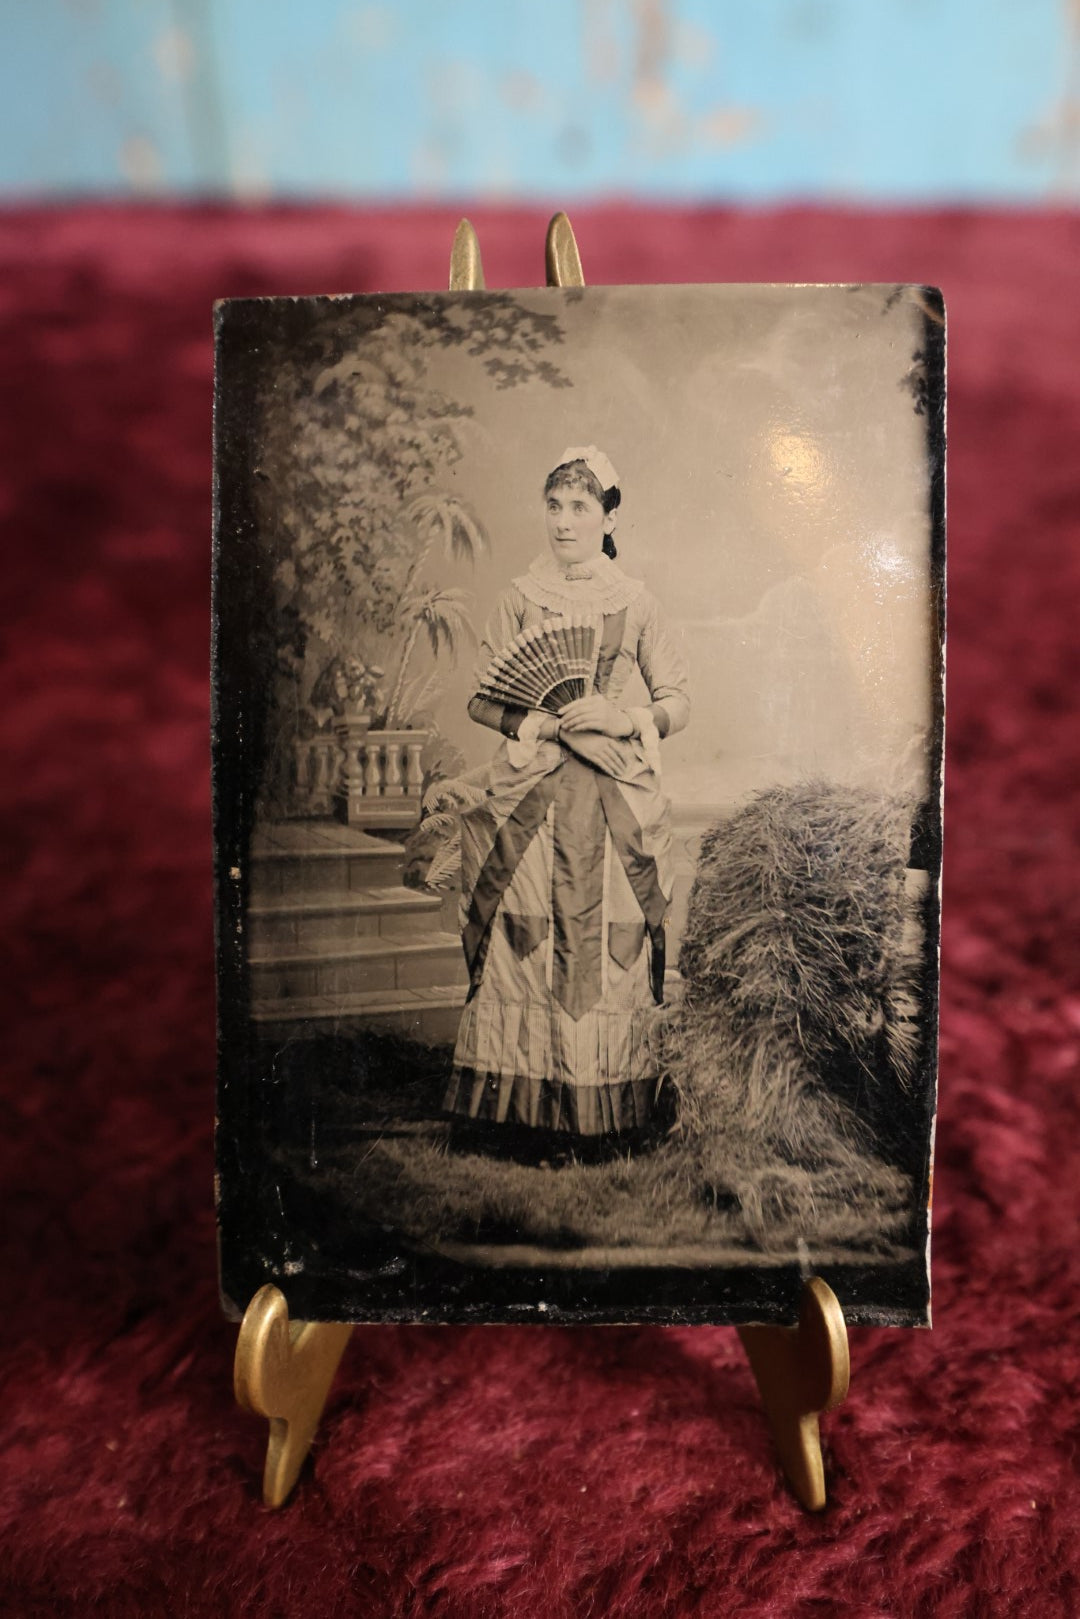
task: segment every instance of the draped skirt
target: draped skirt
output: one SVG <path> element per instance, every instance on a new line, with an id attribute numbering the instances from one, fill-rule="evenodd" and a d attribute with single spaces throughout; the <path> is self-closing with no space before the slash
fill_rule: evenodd
<path id="1" fill-rule="evenodd" d="M 663 984 L 665 919 L 671 892 L 669 806 L 638 747 L 624 743 L 625 779 L 607 777 L 556 744 L 543 744 L 531 769 L 521 772 L 497 755 L 488 796 L 462 818 L 463 944 L 470 973 L 470 994 L 462 1015 L 445 1107 L 473 1118 L 589 1135 L 634 1130 L 650 1122 L 660 1072 L 656 1031 Z"/>

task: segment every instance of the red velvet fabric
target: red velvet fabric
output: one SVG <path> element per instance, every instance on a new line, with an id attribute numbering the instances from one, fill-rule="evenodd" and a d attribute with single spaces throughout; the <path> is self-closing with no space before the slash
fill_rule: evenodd
<path id="1" fill-rule="evenodd" d="M 951 588 L 943 1025 L 933 1333 L 856 1331 L 851 1398 L 826 1424 L 830 1508 L 806 1517 L 782 1486 L 747 1368 L 731 1329 L 364 1329 L 354 1336 L 310 1465 L 289 1508 L 274 1516 L 258 1503 L 264 1426 L 233 1407 L 229 1366 L 236 1332 L 217 1313 L 210 1148 L 214 1059 L 207 722 L 211 301 L 221 295 L 443 286 L 453 213 L 96 208 L 0 216 L 3 571 L 9 599 L 3 690 L 5 1058 L 0 1584 L 8 1613 L 138 1615 L 821 1615 L 1074 1615 L 1080 1610 L 1077 1427 L 1080 1160 L 1077 799 L 1080 365 L 1080 220 L 1068 214 L 581 211 L 574 223 L 591 280 L 926 280 L 943 286 L 950 311 Z M 543 214 L 484 210 L 477 215 L 490 284 L 536 284 L 543 270 Z"/>

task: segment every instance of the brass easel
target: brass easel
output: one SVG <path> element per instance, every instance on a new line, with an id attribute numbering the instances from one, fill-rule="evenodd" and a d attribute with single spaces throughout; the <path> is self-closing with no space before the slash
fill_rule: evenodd
<path id="1" fill-rule="evenodd" d="M 235 1357 L 234 1386 L 237 1400 L 243 1408 L 270 1420 L 270 1433 L 263 1480 L 263 1503 L 273 1508 L 283 1504 L 293 1488 L 314 1437 L 336 1370 L 353 1328 L 345 1323 L 289 1322 L 287 1303 L 279 1289 L 267 1284 L 250 1301 L 241 1324 Z M 801 1505 L 818 1511 L 827 1504 L 818 1418 L 841 1403 L 849 1387 L 849 1350 L 845 1321 L 837 1297 L 822 1279 L 813 1277 L 804 1284 L 799 1323 L 794 1327 L 753 1324 L 737 1329 L 758 1386 L 783 1471 Z M 548 286 L 585 286 L 577 244 L 567 215 L 561 211 L 550 222 L 545 245 Z M 485 284 L 477 234 L 468 220 L 462 220 L 455 233 L 450 258 L 449 289 L 453 291 L 484 290 Z"/>

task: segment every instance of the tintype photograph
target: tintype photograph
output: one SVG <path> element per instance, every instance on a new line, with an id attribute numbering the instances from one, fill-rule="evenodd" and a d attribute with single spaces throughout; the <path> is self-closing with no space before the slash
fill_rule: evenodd
<path id="1" fill-rule="evenodd" d="M 224 1305 L 235 1314 L 264 1282 L 276 1282 L 300 1319 L 440 1321 L 791 1321 L 805 1277 L 823 1275 L 852 1323 L 927 1324 L 929 1205 L 936 1082 L 944 565 L 944 308 L 929 287 L 852 285 L 605 288 L 228 301 L 217 308 L 214 747 L 219 1003 L 218 1204 Z"/>

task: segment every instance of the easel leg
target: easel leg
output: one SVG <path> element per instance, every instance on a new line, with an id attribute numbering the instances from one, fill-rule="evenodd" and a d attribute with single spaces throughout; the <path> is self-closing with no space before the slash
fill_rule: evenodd
<path id="1" fill-rule="evenodd" d="M 290 1322 L 285 1298 L 274 1285 L 263 1286 L 251 1301 L 241 1324 L 234 1364 L 234 1390 L 240 1406 L 271 1421 L 263 1484 L 264 1504 L 273 1508 L 283 1504 L 292 1490 L 311 1445 L 340 1359 L 353 1328 L 347 1324 Z"/>
<path id="2" fill-rule="evenodd" d="M 758 1386 L 783 1471 L 801 1504 L 809 1510 L 820 1510 L 827 1504 L 818 1417 L 840 1404 L 848 1392 L 850 1368 L 847 1331 L 840 1305 L 827 1283 L 814 1277 L 804 1287 L 799 1324 L 792 1328 L 754 1324 L 737 1329 Z"/>

